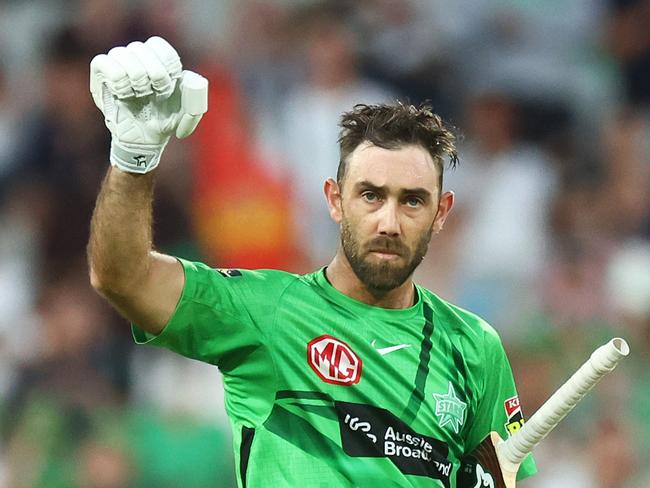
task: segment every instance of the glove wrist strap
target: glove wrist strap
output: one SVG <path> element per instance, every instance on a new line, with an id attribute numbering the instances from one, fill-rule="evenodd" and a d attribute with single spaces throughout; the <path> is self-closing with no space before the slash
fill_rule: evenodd
<path id="1" fill-rule="evenodd" d="M 125 172 L 141 174 L 148 173 L 157 167 L 160 161 L 161 154 L 165 145 L 158 147 L 145 148 L 139 147 L 131 147 L 122 143 L 118 143 L 114 139 L 111 143 L 110 158 L 111 165 Z"/>

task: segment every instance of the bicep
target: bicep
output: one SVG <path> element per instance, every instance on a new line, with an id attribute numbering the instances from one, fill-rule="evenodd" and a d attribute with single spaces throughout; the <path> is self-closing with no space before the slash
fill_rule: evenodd
<path id="1" fill-rule="evenodd" d="M 150 256 L 149 272 L 138 288 L 126 296 L 115 294 L 107 293 L 107 298 L 120 314 L 133 323 L 137 323 L 139 327 L 148 332 L 155 335 L 159 334 L 170 320 L 181 297 L 185 281 L 185 275 L 182 265 L 176 258 L 151 251 Z"/>

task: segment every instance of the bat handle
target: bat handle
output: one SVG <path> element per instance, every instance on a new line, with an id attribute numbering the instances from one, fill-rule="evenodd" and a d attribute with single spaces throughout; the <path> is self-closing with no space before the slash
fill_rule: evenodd
<path id="1" fill-rule="evenodd" d="M 498 445 L 496 449 L 500 463 L 511 463 L 505 466 L 516 467 L 532 451 L 534 447 L 552 431 L 555 427 L 600 380 L 604 376 L 613 370 L 621 359 L 629 354 L 630 349 L 626 341 L 621 338 L 614 338 L 609 342 L 595 350 L 590 357 L 540 408 L 521 428 L 508 439 Z"/>

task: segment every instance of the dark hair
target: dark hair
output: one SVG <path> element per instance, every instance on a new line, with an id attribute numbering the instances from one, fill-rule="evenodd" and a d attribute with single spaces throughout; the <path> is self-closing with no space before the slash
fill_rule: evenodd
<path id="1" fill-rule="evenodd" d="M 340 123 L 341 129 L 339 137 L 340 158 L 337 173 L 337 182 L 341 187 L 347 171 L 348 157 L 364 140 L 384 149 L 395 149 L 408 144 L 420 145 L 429 152 L 440 172 L 439 184 L 441 188 L 445 157 L 449 157 L 449 168 L 457 167 L 458 159 L 455 145 L 457 138 L 451 128 L 446 126 L 439 115 L 433 113 L 431 106 L 425 103 L 418 106 L 408 105 L 399 102 L 395 104 L 384 104 L 372 105 L 358 104 L 350 111 L 343 114 Z"/>

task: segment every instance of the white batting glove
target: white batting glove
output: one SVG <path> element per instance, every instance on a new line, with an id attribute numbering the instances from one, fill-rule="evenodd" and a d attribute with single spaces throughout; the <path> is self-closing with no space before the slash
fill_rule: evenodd
<path id="1" fill-rule="evenodd" d="M 95 55 L 90 65 L 90 89 L 94 102 L 104 115 L 106 124 L 112 135 L 110 158 L 111 164 L 123 171 L 133 173 L 147 173 L 159 165 L 161 154 L 173 133 L 179 138 L 187 137 L 193 132 L 207 108 L 207 98 L 208 80 L 192 71 L 183 71 L 180 59 L 175 49 L 161 37 L 151 37 L 145 42 L 133 42 L 125 47 L 115 47 L 106 54 Z"/>

